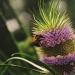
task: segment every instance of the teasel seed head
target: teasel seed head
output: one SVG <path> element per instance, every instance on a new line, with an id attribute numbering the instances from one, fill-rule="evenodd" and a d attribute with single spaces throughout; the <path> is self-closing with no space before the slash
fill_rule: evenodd
<path id="1" fill-rule="evenodd" d="M 45 8 L 39 7 L 40 14 L 40 18 L 34 18 L 35 22 L 34 25 L 35 23 L 35 27 L 33 27 L 33 34 L 35 35 L 39 35 L 37 36 L 41 35 L 42 36 L 38 39 L 41 40 L 39 42 L 40 46 L 45 47 L 53 47 L 57 44 L 59 44 L 68 40 L 74 39 L 73 38 L 73 30 L 71 26 L 71 22 L 69 18 L 66 10 L 63 11 L 65 12 L 59 12 L 58 9 L 59 8 L 58 5 L 60 0 L 54 0 L 51 2 L 49 2 L 49 5 L 47 9 L 43 6 Z"/>
<path id="2" fill-rule="evenodd" d="M 53 65 L 57 65 L 61 66 L 65 67 L 64 66 L 69 64 L 70 67 L 70 63 L 75 62 L 75 38 L 74 29 L 72 28 L 72 24 L 68 15 L 67 11 L 65 9 L 63 12 L 59 12 L 58 9 L 58 5 L 61 0 L 51 0 L 49 3 L 48 8 L 44 6 L 43 7 L 39 7 L 40 14 L 39 18 L 37 17 L 35 18 L 34 16 L 35 24 L 34 22 L 35 26 L 33 28 L 33 35 L 35 35 L 39 37 L 40 38 L 36 38 L 36 41 L 33 42 L 37 42 L 38 46 L 42 47 L 35 50 L 37 50 L 38 57 L 39 55 L 39 60 L 46 64 Z M 63 70 L 63 73 L 65 73 L 61 75 L 63 75 L 67 74 L 65 70 Z"/>

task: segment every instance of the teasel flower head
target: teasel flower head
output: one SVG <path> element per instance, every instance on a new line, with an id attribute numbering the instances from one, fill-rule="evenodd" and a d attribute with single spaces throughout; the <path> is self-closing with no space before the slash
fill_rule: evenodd
<path id="1" fill-rule="evenodd" d="M 39 47 L 40 45 L 41 49 L 38 49 L 37 47 L 37 51 L 40 61 L 41 61 L 46 64 L 47 64 L 59 67 L 60 65 L 60 68 L 63 68 L 63 71 L 61 75 L 71 75 L 71 72 L 75 72 L 73 70 L 74 70 L 75 56 L 75 42 L 74 31 L 71 25 L 72 25 L 72 24 L 68 15 L 67 11 L 65 9 L 63 12 L 59 12 L 58 10 L 59 8 L 59 4 L 61 0 L 51 0 L 48 5 L 48 8 L 43 5 L 44 6 L 39 6 L 40 16 L 38 17 L 34 17 L 35 23 L 34 22 L 35 26 L 33 28 L 33 33 L 36 37 L 35 43 L 38 44 Z M 67 72 L 65 69 L 65 65 L 67 68 L 67 64 L 69 69 L 70 66 L 72 70 L 68 70 Z M 72 63 L 73 63 L 73 66 L 69 65 Z"/>
<path id="2" fill-rule="evenodd" d="M 66 41 L 67 40 L 73 39 L 72 35 L 73 37 L 73 29 L 71 27 L 71 23 L 67 13 L 65 9 L 64 12 L 59 12 L 58 10 L 59 8 L 58 3 L 59 5 L 59 0 L 53 0 L 53 1 L 49 3 L 49 7 L 47 8 L 46 9 L 43 5 L 42 9 L 41 7 L 39 8 L 40 14 L 39 18 L 34 18 L 35 20 L 35 24 L 34 22 L 35 25 L 33 29 L 33 34 L 38 35 L 40 35 L 41 36 L 39 40 L 40 40 L 39 44 L 43 47 L 53 47 L 57 44 L 59 44 Z"/>

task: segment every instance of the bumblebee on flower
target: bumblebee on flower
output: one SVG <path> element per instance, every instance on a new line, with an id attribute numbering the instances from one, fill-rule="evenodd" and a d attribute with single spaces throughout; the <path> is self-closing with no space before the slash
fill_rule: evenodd
<path id="1" fill-rule="evenodd" d="M 33 33 L 36 37 L 36 41 L 35 39 L 34 43 L 38 42 L 37 43 L 40 47 L 42 49 L 38 49 L 37 51 L 39 58 L 40 61 L 46 64 L 52 65 L 53 66 L 57 66 L 58 69 L 59 66 L 63 66 L 59 68 L 62 69 L 62 72 L 60 72 L 61 74 L 59 75 L 69 75 L 73 74 L 70 72 L 74 72 L 75 60 L 75 44 L 74 29 L 72 28 L 72 24 L 68 15 L 67 11 L 65 10 L 62 12 L 60 12 L 58 11 L 59 7 L 59 2 L 62 0 L 51 0 L 48 5 L 48 8 L 47 8 L 44 6 L 40 6 L 39 9 L 40 15 L 38 19 L 38 17 L 34 18 L 35 22 L 34 24 L 36 25 L 34 26 L 32 32 L 33 30 Z M 68 70 L 69 67 L 71 67 L 71 70 Z M 73 63 L 73 65 L 70 64 Z M 64 68 L 65 66 L 66 68 L 66 69 Z M 68 68 L 67 66 L 68 64 Z"/>

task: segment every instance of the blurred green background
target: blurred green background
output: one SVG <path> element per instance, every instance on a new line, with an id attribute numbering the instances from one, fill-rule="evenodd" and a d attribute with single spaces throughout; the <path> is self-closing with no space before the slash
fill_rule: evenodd
<path id="1" fill-rule="evenodd" d="M 38 59 L 35 49 L 35 47 L 31 45 L 32 37 L 31 39 L 32 34 L 32 30 L 33 22 L 34 21 L 33 18 L 33 14 L 37 14 L 38 16 L 38 1 L 40 0 L 0 0 L 0 75 L 37 75 L 41 74 L 39 75 L 45 75 L 43 74 L 39 72 L 34 71 L 33 69 L 37 69 L 27 63 L 19 61 L 19 60 L 14 61 L 12 62 L 21 66 L 16 67 L 14 66 L 10 66 L 10 64 L 7 68 L 4 64 L 2 67 L 1 63 L 2 65 L 8 58 L 12 57 L 12 53 L 14 56 L 18 56 L 29 59 L 31 61 L 39 65 L 44 66 L 48 68 L 47 66 L 41 63 Z M 72 22 L 74 28 L 75 26 L 75 0 L 64 0 L 66 4 L 68 12 Z M 45 0 L 45 4 L 46 3 L 50 0 Z M 22 66 L 24 67 L 19 67 Z M 48 74 L 44 74 L 46 75 Z M 25 67 L 27 68 L 24 68 Z"/>

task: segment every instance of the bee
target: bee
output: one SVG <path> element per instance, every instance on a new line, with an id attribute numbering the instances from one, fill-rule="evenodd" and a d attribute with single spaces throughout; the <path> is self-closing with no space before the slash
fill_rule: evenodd
<path id="1" fill-rule="evenodd" d="M 39 41 L 40 35 L 33 35 L 32 38 L 32 45 L 39 46 Z"/>

